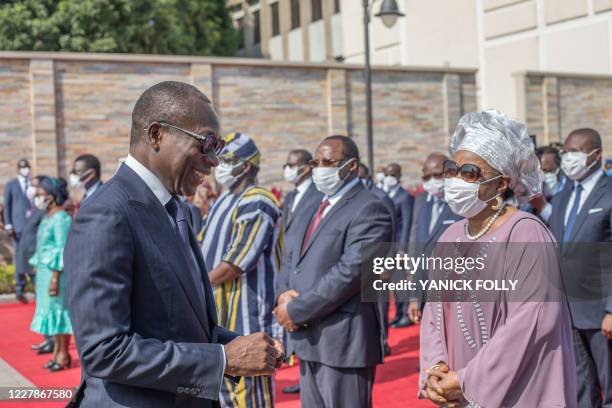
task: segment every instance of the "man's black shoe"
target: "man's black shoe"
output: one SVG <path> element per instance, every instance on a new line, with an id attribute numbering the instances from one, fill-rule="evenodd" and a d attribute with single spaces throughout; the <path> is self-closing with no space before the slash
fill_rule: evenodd
<path id="1" fill-rule="evenodd" d="M 407 316 L 404 316 L 397 322 L 393 325 L 392 326 L 392 327 L 397 328 L 401 328 L 410 326 L 412 323 L 408 318 Z"/>
<path id="2" fill-rule="evenodd" d="M 300 387 L 299 383 L 296 384 L 292 386 L 286 387 L 282 389 L 282 392 L 286 394 L 292 394 L 299 393 L 300 391 Z"/>
<path id="3" fill-rule="evenodd" d="M 53 342 L 49 340 L 48 344 L 47 344 L 39 349 L 38 348 L 37 354 L 41 355 L 42 354 L 48 354 L 53 352 Z"/>
<path id="4" fill-rule="evenodd" d="M 31 347 L 32 350 L 39 350 L 47 345 L 47 344 L 52 342 L 52 340 L 48 339 L 46 339 L 41 342 L 41 343 L 33 345 Z"/>
<path id="5" fill-rule="evenodd" d="M 22 294 L 17 294 L 16 297 L 16 299 L 20 302 L 24 304 L 26 304 L 28 303 L 28 299 Z"/>

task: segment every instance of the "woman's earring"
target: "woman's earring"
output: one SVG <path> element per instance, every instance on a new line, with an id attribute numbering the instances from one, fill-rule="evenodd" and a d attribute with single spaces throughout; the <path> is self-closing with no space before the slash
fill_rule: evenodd
<path id="1" fill-rule="evenodd" d="M 504 202 L 501 196 L 497 196 L 496 199 L 496 204 L 491 207 L 493 211 L 494 210 L 496 211 L 499 210 L 501 208 Z"/>

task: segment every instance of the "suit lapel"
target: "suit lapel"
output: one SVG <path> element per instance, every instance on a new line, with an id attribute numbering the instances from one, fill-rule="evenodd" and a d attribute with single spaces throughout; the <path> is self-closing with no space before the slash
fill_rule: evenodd
<path id="1" fill-rule="evenodd" d="M 574 242 L 575 239 L 580 229 L 584 223 L 589 211 L 600 198 L 604 195 L 606 191 L 605 187 L 607 183 L 607 178 L 604 174 L 604 176 L 600 176 L 600 178 L 587 198 L 581 207 L 576 219 L 572 230 L 570 236 L 570 242 Z"/>
<path id="2" fill-rule="evenodd" d="M 207 275 L 208 271 L 205 264 L 200 248 L 198 246 L 194 232 L 189 225 L 189 230 L 190 246 L 196 258 L 201 275 L 202 281 L 204 285 L 206 307 L 209 315 L 210 322 L 215 326 L 218 324 L 216 307 L 214 303 L 214 297 L 211 285 Z"/>
<path id="3" fill-rule="evenodd" d="M 285 213 L 285 221 L 286 219 L 285 226 L 285 230 L 287 230 L 291 224 L 293 217 L 294 213 L 291 209 L 293 205 L 294 200 L 295 200 L 296 193 L 295 189 L 288 194 L 286 198 Z"/>
<path id="4" fill-rule="evenodd" d="M 565 187 L 558 195 L 555 199 L 555 207 L 558 203 L 557 211 L 551 221 L 551 228 L 554 234 L 556 231 L 559 235 L 556 237 L 559 242 L 562 242 L 562 238 L 565 227 L 565 215 L 570 197 L 572 192 L 573 186 L 573 181 L 569 180 L 566 183 Z"/>
<path id="5" fill-rule="evenodd" d="M 419 220 L 420 224 L 422 222 L 421 228 L 419 228 L 421 233 L 419 238 L 422 243 L 427 243 L 430 238 L 429 227 L 431 220 L 433 204 L 433 198 L 430 200 L 425 202 L 421 208 L 422 216 Z"/>

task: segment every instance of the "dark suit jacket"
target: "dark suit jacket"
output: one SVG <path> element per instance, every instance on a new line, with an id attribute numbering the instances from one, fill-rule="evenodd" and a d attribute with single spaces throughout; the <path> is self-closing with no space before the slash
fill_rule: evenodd
<path id="1" fill-rule="evenodd" d="M 396 233 L 398 229 L 398 220 L 396 215 L 395 206 L 394 202 L 391 199 L 383 190 L 375 186 L 373 182 L 369 180 L 367 189 L 374 195 L 381 200 L 387 209 L 391 217 L 392 225 L 392 237 L 395 237 Z"/>
<path id="2" fill-rule="evenodd" d="M 435 245 L 444 231 L 452 224 L 462 218 L 452 212 L 447 204 L 443 203 L 443 208 L 431 232 L 429 230 L 432 214 L 434 199 L 427 200 L 429 194 L 425 193 L 418 196 L 416 200 L 415 207 L 419 209 L 413 226 L 414 232 L 413 236 L 415 241 L 413 246 L 414 250 L 411 256 L 418 257 L 423 255 L 426 257 L 431 256 Z M 417 281 L 428 278 L 428 271 L 421 269 L 416 271 L 414 276 Z M 415 295 L 420 302 L 424 302 L 424 294 L 421 292 L 419 283 L 417 285 L 417 291 Z"/>
<path id="3" fill-rule="evenodd" d="M 34 208 L 26 219 L 23 229 L 21 233 L 20 242 L 17 256 L 21 258 L 22 265 L 27 268 L 27 273 L 32 273 L 28 261 L 34 254 L 36 250 L 36 237 L 39 226 L 45 214 L 45 211 Z"/>
<path id="4" fill-rule="evenodd" d="M 21 233 L 25 224 L 27 210 L 32 206 L 21 186 L 19 181 L 16 177 L 8 183 L 5 188 L 3 201 L 4 207 L 4 223 L 12 225 L 13 229 L 17 234 Z"/>
<path id="5" fill-rule="evenodd" d="M 395 207 L 397 222 L 398 223 L 395 236 L 395 240 L 398 247 L 401 250 L 407 251 L 412 222 L 414 199 L 406 190 L 400 187 L 395 195 L 391 197 L 394 203 Z"/>
<path id="6" fill-rule="evenodd" d="M 563 191 L 556 195 L 553 201 L 553 210 L 549 223 L 551 231 L 561 246 L 561 266 L 566 288 L 569 294 L 569 303 L 574 327 L 581 329 L 600 329 L 603 316 L 605 312 L 612 312 L 612 288 L 609 284 L 612 280 L 610 269 L 610 243 L 612 239 L 612 178 L 604 175 L 598 181 L 582 206 L 578 214 L 570 236 L 569 242 L 563 243 L 563 235 L 565 214 L 574 184 L 570 179 L 566 185 Z M 591 296 L 587 293 L 600 292 L 602 284 L 608 286 L 607 299 L 603 296 Z M 586 294 L 588 299 L 572 299 L 572 293 Z M 607 256 L 607 261 L 602 260 L 602 256 Z M 605 289 L 600 294 L 605 296 Z M 593 243 L 609 243 L 596 245 Z"/>
<path id="7" fill-rule="evenodd" d="M 302 216 L 302 209 L 310 207 L 315 204 L 318 206 L 323 196 L 318 190 L 313 182 L 304 193 L 294 212 L 290 211 L 295 195 L 295 190 L 288 193 L 283 202 L 283 224 L 285 236 L 296 218 L 300 218 Z"/>
<path id="8" fill-rule="evenodd" d="M 303 238 L 312 217 L 320 204 L 316 202 L 306 210 L 304 216 L 296 220 L 289 233 L 291 245 L 285 248 L 288 260 L 277 281 L 277 295 L 292 288 L 301 294 L 288 304 L 289 315 L 296 324 L 305 326 L 289 335 L 293 349 L 302 360 L 318 362 L 335 367 L 366 367 L 381 363 L 383 356 L 382 343 L 383 329 L 376 303 L 361 302 L 361 281 L 362 245 L 367 251 L 373 243 L 389 242 L 391 235 L 391 220 L 387 210 L 380 200 L 358 183 L 343 195 L 339 202 L 334 205 L 322 220 L 307 246 L 303 257 L 301 251 Z"/>
<path id="9" fill-rule="evenodd" d="M 83 371 L 85 388 L 81 407 L 216 407 L 223 366 L 223 352 L 217 343 L 226 344 L 237 335 L 218 326 L 213 296 L 202 257 L 191 230 L 189 234 L 201 275 L 201 283 L 194 278 L 195 265 L 180 237 L 174 230 L 164 207 L 137 174 L 123 164 L 115 177 L 96 192 L 96 199 L 85 202 L 72 226 L 64 254 L 70 314 Z M 195 287 L 203 282 L 205 301 Z"/>

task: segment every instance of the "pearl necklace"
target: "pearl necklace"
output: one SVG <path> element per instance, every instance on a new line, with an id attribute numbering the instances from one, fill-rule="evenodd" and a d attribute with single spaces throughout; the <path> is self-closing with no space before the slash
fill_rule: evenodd
<path id="1" fill-rule="evenodd" d="M 505 205 L 503 205 L 493 216 L 487 224 L 475 235 L 470 235 L 468 231 L 468 222 L 464 225 L 465 233 L 466 237 L 470 240 L 473 241 L 477 240 L 487 233 L 497 219 L 501 214 L 505 207 Z"/>

